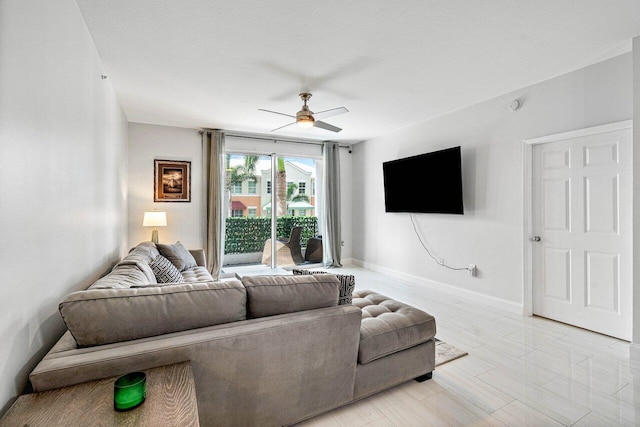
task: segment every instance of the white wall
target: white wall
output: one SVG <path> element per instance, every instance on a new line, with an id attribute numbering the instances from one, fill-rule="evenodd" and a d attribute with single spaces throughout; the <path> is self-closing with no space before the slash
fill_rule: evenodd
<path id="1" fill-rule="evenodd" d="M 4 412 L 15 397 L 24 391 L 29 372 L 65 330 L 57 306 L 65 294 L 85 287 L 110 269 L 123 254 L 126 247 L 127 153 L 127 123 L 109 79 L 101 80 L 102 65 L 75 1 L 4 0 L 0 2 L 0 192 L 0 269 L 3 278 L 0 288 L 0 413 Z"/>
<path id="2" fill-rule="evenodd" d="M 201 139 L 198 130 L 136 123 L 129 123 L 129 189 L 128 246 L 132 247 L 143 241 L 150 241 L 152 230 L 142 226 L 143 215 L 145 211 L 156 209 L 167 212 L 167 227 L 159 228 L 159 242 L 164 243 L 173 243 L 180 240 L 188 249 L 202 248 L 203 244 L 202 165 Z M 191 161 L 191 202 L 154 202 L 154 159 L 187 161 Z"/>
<path id="3" fill-rule="evenodd" d="M 353 257 L 368 266 L 402 273 L 417 281 L 425 279 L 450 285 L 455 289 L 477 292 L 514 305 L 522 304 L 523 278 L 523 139 L 628 119 L 632 118 L 632 55 L 626 54 L 591 66 L 381 137 L 354 146 L 353 173 Z M 472 263 L 478 265 L 478 278 L 470 277 L 466 271 L 456 272 L 445 269 L 434 263 L 421 247 L 414 233 L 408 214 L 384 213 L 382 163 L 386 161 L 458 145 L 462 147 L 465 216 L 421 214 L 415 216 L 419 229 L 436 256 L 455 266 L 466 267 Z M 505 106 L 516 97 L 523 100 L 523 107 L 517 112 L 509 112 Z M 434 183 L 414 183 L 409 187 L 411 196 L 420 197 L 422 187 Z"/>

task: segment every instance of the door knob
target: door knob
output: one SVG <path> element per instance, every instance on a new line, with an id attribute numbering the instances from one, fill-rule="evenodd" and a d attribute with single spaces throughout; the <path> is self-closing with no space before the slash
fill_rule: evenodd
<path id="1" fill-rule="evenodd" d="M 541 237 L 539 236 L 535 236 L 531 239 L 535 242 L 539 242 L 541 241 Z"/>

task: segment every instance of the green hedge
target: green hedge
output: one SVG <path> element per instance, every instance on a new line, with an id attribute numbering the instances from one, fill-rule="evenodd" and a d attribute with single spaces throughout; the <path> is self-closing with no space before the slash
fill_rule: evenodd
<path id="1" fill-rule="evenodd" d="M 268 217 L 258 217 L 254 218 L 244 217 L 228 217 L 226 221 L 225 248 L 225 254 L 233 254 L 259 252 L 263 251 L 265 241 L 271 237 L 271 219 Z M 309 238 L 318 235 L 318 222 L 317 217 L 311 216 L 286 216 L 277 218 L 277 239 L 286 239 L 289 237 L 291 228 L 295 226 L 299 226 L 303 227 L 301 240 L 301 244 L 304 248 Z"/>

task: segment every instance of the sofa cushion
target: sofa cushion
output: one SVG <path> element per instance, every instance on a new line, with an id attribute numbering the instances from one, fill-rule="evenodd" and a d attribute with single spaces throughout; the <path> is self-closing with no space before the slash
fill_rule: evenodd
<path id="1" fill-rule="evenodd" d="M 294 275 L 325 274 L 333 274 L 340 281 L 338 305 L 351 304 L 352 302 L 352 294 L 354 290 L 355 286 L 355 276 L 351 275 L 335 274 L 330 272 L 324 271 L 315 270 L 293 269 L 292 271 Z"/>
<path id="2" fill-rule="evenodd" d="M 354 293 L 353 304 L 361 308 L 362 312 L 360 343 L 358 354 L 358 362 L 364 364 L 391 354 L 414 346 L 432 339 L 436 333 L 436 326 L 434 317 L 420 310 L 371 291 L 359 291 Z"/>
<path id="3" fill-rule="evenodd" d="M 125 265 L 116 265 L 112 271 L 107 275 L 99 279 L 90 286 L 89 289 L 111 289 L 128 288 L 134 286 L 148 285 L 150 282 L 147 276 L 135 265 Z"/>
<path id="4" fill-rule="evenodd" d="M 153 259 L 158 255 L 160 254 L 155 244 L 156 243 L 154 243 L 150 241 L 145 241 L 147 242 L 142 242 L 130 250 L 130 252 L 137 249 L 146 253 L 149 259 L 149 261 Z"/>
<path id="5" fill-rule="evenodd" d="M 201 266 L 197 266 L 183 271 L 181 273 L 184 279 L 184 283 L 202 282 L 213 281 L 212 276 L 206 268 Z"/>
<path id="6" fill-rule="evenodd" d="M 58 307 L 67 327 L 80 347 L 93 346 L 148 337 L 246 319 L 246 290 L 237 279 L 223 282 L 198 283 L 148 287 L 133 289 L 93 289 L 70 293 Z"/>
<path id="7" fill-rule="evenodd" d="M 175 265 L 162 255 L 158 255 L 149 265 L 155 276 L 158 283 L 183 283 L 184 279 L 182 275 L 178 270 Z"/>
<path id="8" fill-rule="evenodd" d="M 189 268 L 197 267 L 196 261 L 191 253 L 178 241 L 174 244 L 156 244 L 157 248 L 162 255 L 174 264 L 179 271 L 183 271 Z"/>
<path id="9" fill-rule="evenodd" d="M 338 289 L 340 282 L 332 275 L 287 275 L 285 276 L 249 276 L 243 277 L 242 282 L 247 291 L 247 311 L 248 317 L 253 318 L 281 314 L 326 307 L 336 306 L 338 299 Z"/>
<path id="10" fill-rule="evenodd" d="M 146 248 L 142 247 L 135 247 L 116 265 L 120 266 L 129 265 L 134 265 L 142 272 L 147 276 L 149 283 L 156 283 L 156 278 L 154 273 L 150 267 L 150 263 L 152 262 L 154 258 L 151 258 L 149 252 Z"/>

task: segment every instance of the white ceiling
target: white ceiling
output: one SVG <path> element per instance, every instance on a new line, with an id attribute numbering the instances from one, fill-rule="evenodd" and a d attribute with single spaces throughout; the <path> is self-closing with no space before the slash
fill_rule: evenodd
<path id="1" fill-rule="evenodd" d="M 129 121 L 192 128 L 203 127 L 265 133 L 288 122 L 288 118 L 258 111 L 259 107 L 294 114 L 302 105 L 297 93 L 311 91 L 310 109 L 317 111 L 344 106 L 351 112 L 325 120 L 345 130 L 337 134 L 319 129 L 302 130 L 293 126 L 275 135 L 357 142 L 402 128 L 588 65 L 630 50 L 632 37 L 640 35 L 640 1 L 636 0 L 326 0 L 322 1 L 246 0 L 229 1 L 213 0 L 76 0 Z"/>

